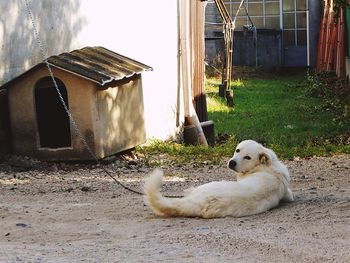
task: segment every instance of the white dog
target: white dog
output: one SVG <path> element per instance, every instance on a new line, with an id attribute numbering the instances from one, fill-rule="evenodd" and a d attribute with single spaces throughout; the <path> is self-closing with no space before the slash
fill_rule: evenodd
<path id="1" fill-rule="evenodd" d="M 293 195 L 289 187 L 290 177 L 286 166 L 279 161 L 275 153 L 271 150 L 252 140 L 247 140 L 241 142 L 237 147 L 233 156 L 228 163 L 228 167 L 237 173 L 237 181 L 222 181 L 209 183 L 193 188 L 186 190 L 185 196 L 181 198 L 171 198 L 163 197 L 160 192 L 163 172 L 159 169 L 155 170 L 145 182 L 144 189 L 147 203 L 151 207 L 155 214 L 162 216 L 173 216 L 215 218 L 228 216 L 237 217 L 246 216 L 260 213 L 277 206 L 281 200 L 286 201 L 293 201 Z"/>

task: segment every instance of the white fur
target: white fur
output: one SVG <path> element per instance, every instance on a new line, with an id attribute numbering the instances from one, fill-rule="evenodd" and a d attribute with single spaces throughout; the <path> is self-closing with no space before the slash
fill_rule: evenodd
<path id="1" fill-rule="evenodd" d="M 242 142 L 237 146 L 236 151 L 230 161 L 234 161 L 237 165 L 229 167 L 238 173 L 237 181 L 222 181 L 209 183 L 187 190 L 186 195 L 182 198 L 168 198 L 161 195 L 160 191 L 163 173 L 161 170 L 157 169 L 152 173 L 146 181 L 144 188 L 147 203 L 151 207 L 155 214 L 162 216 L 176 216 L 191 217 L 214 218 L 229 216 L 238 217 L 256 214 L 266 211 L 278 205 L 281 200 L 286 201 L 293 201 L 293 195 L 289 187 L 290 177 L 286 166 L 281 163 L 274 152 L 251 140 L 247 140 Z"/>

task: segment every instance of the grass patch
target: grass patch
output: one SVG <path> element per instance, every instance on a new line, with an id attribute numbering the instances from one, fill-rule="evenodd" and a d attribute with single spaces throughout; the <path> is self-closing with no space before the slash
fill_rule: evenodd
<path id="1" fill-rule="evenodd" d="M 235 101 L 235 108 L 227 107 L 224 100 L 218 97 L 212 85 L 209 85 L 208 100 L 208 106 L 209 118 L 215 121 L 216 132 L 234 135 L 238 141 L 251 138 L 258 141 L 274 149 L 277 153 L 285 158 L 291 158 L 295 156 L 325 155 L 331 153 L 350 153 L 350 146 L 340 140 L 334 140 L 334 138 L 341 138 L 350 134 L 348 123 L 338 120 L 339 112 L 324 109 L 322 99 L 310 96 L 307 90 L 309 84 L 304 75 L 294 77 L 278 77 L 267 79 L 254 79 L 245 81 L 233 82 L 233 86 Z"/>
<path id="2" fill-rule="evenodd" d="M 166 142 L 157 140 L 152 141 L 149 146 L 143 147 L 137 147 L 136 150 L 138 154 L 144 161 L 145 165 L 152 167 L 166 165 L 198 164 L 204 164 L 202 165 L 213 164 L 218 164 L 222 163 L 224 157 L 230 156 L 237 142 L 232 136 L 225 144 L 217 145 L 214 147 L 210 147 L 187 145 L 181 144 L 174 142 L 170 141 Z"/>
<path id="3" fill-rule="evenodd" d="M 340 117 L 341 113 L 334 108 L 326 107 L 324 100 L 320 97 L 311 96 L 309 92 L 310 82 L 304 75 L 289 77 L 270 77 L 266 79 L 258 78 L 247 80 L 239 80 L 232 83 L 234 94 L 235 107 L 231 108 L 226 105 L 226 101 L 218 96 L 218 88 L 219 80 L 211 79 L 207 80 L 207 98 L 209 119 L 214 121 L 216 133 L 229 135 L 229 140 L 222 144 L 209 148 L 197 146 L 186 146 L 174 143 L 154 142 L 148 147 L 143 150 L 150 156 L 154 156 L 166 153 L 172 163 L 200 162 L 218 163 L 224 157 L 228 157 L 232 154 L 235 147 L 238 142 L 245 139 L 253 139 L 273 149 L 281 158 L 290 159 L 296 156 L 304 157 L 316 155 L 323 156 L 338 153 L 350 153 L 349 137 L 350 131 L 350 125 Z"/>

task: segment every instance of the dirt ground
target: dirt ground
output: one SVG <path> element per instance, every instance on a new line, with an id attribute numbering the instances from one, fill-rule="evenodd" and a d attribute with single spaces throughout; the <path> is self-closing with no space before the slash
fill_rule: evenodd
<path id="1" fill-rule="evenodd" d="M 0 163 L 0 262 L 192 262 L 350 262 L 350 155 L 344 155 L 325 158 L 296 159 L 286 162 L 292 174 L 292 188 L 295 194 L 295 202 L 281 205 L 275 209 L 255 216 L 204 220 L 196 218 L 158 218 L 144 204 L 142 196 L 126 191 L 110 179 L 103 171 L 101 166 L 88 164 L 42 163 L 28 159 L 8 159 Z M 163 187 L 164 193 L 179 195 L 185 188 L 215 180 L 231 180 L 235 177 L 225 166 L 224 162 L 219 166 L 204 165 L 190 165 L 178 167 L 165 167 L 166 179 Z M 139 190 L 145 176 L 151 170 L 136 161 L 121 162 L 117 160 L 103 165 L 125 184 Z"/>

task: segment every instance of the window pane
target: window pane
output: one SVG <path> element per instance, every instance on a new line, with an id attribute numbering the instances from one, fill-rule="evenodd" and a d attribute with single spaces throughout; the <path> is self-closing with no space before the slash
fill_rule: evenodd
<path id="1" fill-rule="evenodd" d="M 266 15 L 278 15 L 279 13 L 279 4 L 278 2 L 276 3 L 266 3 L 265 5 L 265 9 Z"/>
<path id="2" fill-rule="evenodd" d="M 239 3 L 232 3 L 232 8 L 231 12 L 232 11 L 231 15 L 233 18 L 236 14 L 239 7 Z M 239 11 L 239 15 L 244 15 L 245 13 L 246 12 L 242 9 Z"/>
<path id="3" fill-rule="evenodd" d="M 231 7 L 229 3 L 226 3 L 225 5 L 226 9 L 230 14 L 231 12 Z"/>
<path id="4" fill-rule="evenodd" d="M 284 30 L 283 33 L 283 43 L 284 47 L 291 46 L 295 46 L 295 31 L 293 30 Z"/>
<path id="5" fill-rule="evenodd" d="M 266 17 L 265 20 L 265 28 L 270 29 L 280 29 L 280 21 L 279 17 Z"/>
<path id="6" fill-rule="evenodd" d="M 283 24 L 284 28 L 288 29 L 293 28 L 295 28 L 295 20 L 294 13 L 290 14 L 283 14 Z"/>
<path id="7" fill-rule="evenodd" d="M 253 22 L 257 29 L 258 28 L 264 28 L 264 24 L 263 17 L 255 17 L 251 18 Z"/>
<path id="8" fill-rule="evenodd" d="M 306 30 L 298 30 L 297 33 L 297 42 L 298 46 L 306 46 L 307 44 L 307 35 Z"/>
<path id="9" fill-rule="evenodd" d="M 263 14 L 263 4 L 257 3 L 253 3 L 248 5 L 248 11 L 250 16 L 262 16 Z"/>
<path id="10" fill-rule="evenodd" d="M 283 0 L 283 11 L 293 11 L 295 10 L 294 5 L 294 1 L 296 0 Z"/>
<path id="11" fill-rule="evenodd" d="M 306 18 L 306 13 L 297 13 L 296 16 L 297 28 L 305 28 L 307 27 Z"/>
<path id="12" fill-rule="evenodd" d="M 246 18 L 242 18 L 238 17 L 236 20 L 236 22 L 235 26 L 237 30 L 242 30 L 243 25 L 246 25 L 247 24 L 247 20 Z"/>
<path id="13" fill-rule="evenodd" d="M 240 12 L 237 17 L 238 18 L 246 18 L 247 17 L 245 13 L 244 12 Z M 234 19 L 235 17 L 235 13 L 232 18 Z"/>
<path id="14" fill-rule="evenodd" d="M 306 6 L 306 1 L 308 0 L 296 0 L 296 10 L 299 11 L 305 11 L 307 9 Z"/>

